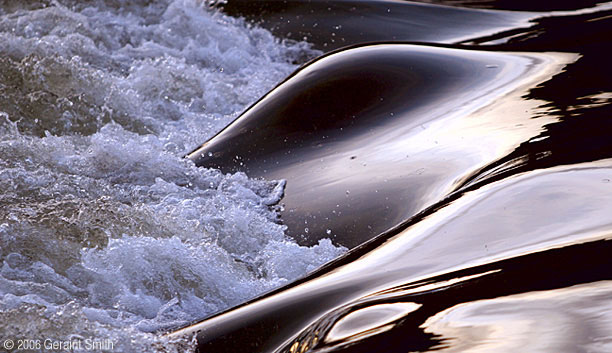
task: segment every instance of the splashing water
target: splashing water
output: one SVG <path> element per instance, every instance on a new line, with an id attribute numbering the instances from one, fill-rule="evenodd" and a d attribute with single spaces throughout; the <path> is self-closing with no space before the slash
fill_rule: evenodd
<path id="1" fill-rule="evenodd" d="M 114 351 L 177 351 L 189 346 L 189 341 L 169 342 L 151 332 L 181 325 L 239 303 L 299 277 L 346 251 L 325 239 L 311 248 L 300 246 L 284 234 L 275 205 L 282 197 L 284 182 L 249 179 L 245 174 L 225 175 L 216 170 L 198 168 L 181 157 L 233 120 L 238 113 L 294 70 L 296 65 L 319 54 L 303 42 L 278 41 L 269 32 L 216 12 L 199 0 L 169 1 L 46 1 L 0 4 L 0 141 L 0 306 L 1 336 L 36 340 L 111 339 Z"/>

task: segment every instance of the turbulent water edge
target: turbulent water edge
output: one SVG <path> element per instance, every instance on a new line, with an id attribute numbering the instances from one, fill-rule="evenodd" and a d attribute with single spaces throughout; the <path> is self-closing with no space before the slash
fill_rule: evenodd
<path id="1" fill-rule="evenodd" d="M 320 54 L 304 42 L 279 41 L 268 32 L 222 14 L 195 0 L 154 2 L 87 1 L 0 2 L 0 322 L 0 336 L 21 339 L 112 339 L 114 351 L 181 350 L 187 341 L 174 345 L 150 332 L 187 323 L 239 303 L 303 275 L 346 251 L 325 239 L 310 247 L 300 246 L 284 234 L 284 226 L 278 224 L 277 203 L 283 194 L 284 182 L 251 179 L 240 173 L 227 176 L 216 170 L 199 168 L 181 157 L 230 122 L 243 109 L 295 69 L 297 64 Z"/>

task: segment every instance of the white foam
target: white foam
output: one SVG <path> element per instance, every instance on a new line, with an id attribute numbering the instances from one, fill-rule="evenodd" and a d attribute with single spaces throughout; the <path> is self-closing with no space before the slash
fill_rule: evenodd
<path id="1" fill-rule="evenodd" d="M 216 170 L 199 168 L 181 157 L 217 132 L 244 109 L 296 68 L 295 60 L 319 55 L 305 43 L 281 42 L 266 31 L 216 12 L 197 0 L 145 2 L 59 1 L 6 6 L 0 12 L 0 85 L 0 320 L 13 323 L 0 328 L 1 337 L 67 340 L 71 337 L 113 339 L 115 351 L 178 351 L 190 347 L 190 341 L 166 342 L 151 332 L 184 324 L 241 302 L 304 275 L 345 251 L 325 239 L 313 247 L 301 247 L 286 236 L 275 206 L 283 193 L 284 181 L 253 180 L 243 174 L 225 175 Z"/>

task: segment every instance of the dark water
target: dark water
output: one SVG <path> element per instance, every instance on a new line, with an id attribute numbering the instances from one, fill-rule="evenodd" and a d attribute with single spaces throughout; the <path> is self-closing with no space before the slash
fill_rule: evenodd
<path id="1" fill-rule="evenodd" d="M 246 171 L 249 175 L 287 180 L 281 216 L 291 236 L 308 245 L 332 233 L 336 242 L 351 248 L 350 252 L 299 281 L 175 333 L 196 333 L 200 352 L 276 351 L 281 352 L 404 352 L 408 351 L 491 352 L 612 352 L 612 261 L 610 256 L 612 231 L 612 72 L 612 14 L 610 3 L 447 1 L 425 4 L 396 1 L 228 1 L 224 11 L 235 16 L 245 16 L 285 38 L 306 38 L 322 51 L 353 46 L 333 51 L 297 71 L 189 157 L 199 165 L 217 167 L 225 171 Z"/>
<path id="2" fill-rule="evenodd" d="M 507 155 L 527 137 L 536 137 L 548 119 L 518 127 L 526 119 L 532 106 L 522 103 L 517 88 L 537 84 L 562 68 L 565 62 L 574 60 L 574 56 L 529 54 L 513 55 L 459 49 L 399 44 L 380 44 L 343 50 L 312 63 L 259 102 L 191 157 L 199 164 L 234 172 L 242 170 L 253 176 L 287 180 L 281 217 L 291 233 L 297 235 L 308 243 L 314 243 L 328 232 L 335 234 L 343 246 L 354 247 L 398 224 L 461 187 L 490 163 Z M 500 96 L 506 96 L 503 105 L 494 107 L 489 104 Z M 503 129 L 516 130 L 499 139 Z M 514 115 L 505 114 L 506 109 L 513 109 Z M 472 112 L 470 120 L 464 117 Z"/>

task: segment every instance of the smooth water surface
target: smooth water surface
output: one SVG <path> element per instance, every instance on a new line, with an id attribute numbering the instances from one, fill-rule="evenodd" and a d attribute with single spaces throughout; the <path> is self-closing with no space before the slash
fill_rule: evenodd
<path id="1" fill-rule="evenodd" d="M 296 73 L 190 156 L 199 164 L 250 170 L 265 176 L 281 169 L 288 173 L 283 221 L 298 234 L 302 216 L 320 218 L 309 205 L 335 200 L 342 211 L 358 208 L 345 222 L 330 217 L 332 225 L 356 224 L 355 231 L 346 231 L 335 239 L 350 246 L 371 239 L 303 280 L 176 333 L 197 333 L 200 351 L 273 351 L 277 352 L 468 351 L 607 352 L 611 349 L 609 300 L 611 213 L 611 71 L 608 63 L 611 34 L 609 3 L 579 10 L 561 3 L 549 8 L 499 2 L 501 9 L 540 11 L 536 13 L 514 12 L 507 19 L 529 16 L 529 28 L 518 27 L 461 41 L 465 45 L 446 48 L 421 44 L 378 44 L 335 52 Z M 275 14 L 289 14 L 294 7 L 267 7 L 262 24 L 269 18 L 277 34 L 293 35 Z M 361 64 L 364 75 L 345 73 L 370 51 L 377 51 L 376 59 Z M 216 157 L 214 151 L 252 151 L 238 161 Z M 451 3 L 470 13 L 469 6 L 495 8 L 497 2 Z M 386 45 L 395 51 L 399 69 L 388 71 Z M 373 96 L 385 98 L 387 83 L 398 98 L 374 103 Z M 267 135 L 285 137 L 285 144 L 262 143 Z M 319 198 L 308 197 L 303 191 L 324 189 Z M 360 23 L 374 23 L 374 10 Z M 415 170 L 428 176 L 416 183 Z M 353 197 L 354 179 L 362 186 Z M 468 60 L 484 60 L 474 65 L 462 65 Z M 369 157 L 358 169 L 358 161 L 362 155 Z M 322 232 L 305 237 L 312 243 Z M 284 114 L 291 107 L 309 107 Z M 298 123 L 290 121 L 292 115 L 302 116 Z M 258 129 L 256 121 L 262 121 L 267 129 Z M 380 227 L 369 234 L 371 223 Z M 488 75 L 484 68 L 500 72 Z M 392 186 L 379 196 L 389 181 Z M 330 101 L 355 103 L 334 105 Z M 508 12 L 493 10 L 502 17 Z M 487 64 L 493 57 L 501 61 Z"/>

